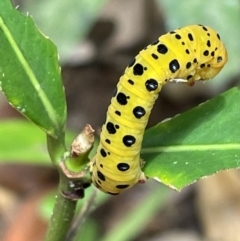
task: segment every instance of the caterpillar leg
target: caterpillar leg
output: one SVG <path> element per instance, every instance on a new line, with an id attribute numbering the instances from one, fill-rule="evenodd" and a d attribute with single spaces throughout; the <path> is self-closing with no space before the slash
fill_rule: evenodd
<path id="1" fill-rule="evenodd" d="M 169 82 L 174 83 L 188 83 L 188 80 L 184 79 L 170 79 Z"/>
<path id="2" fill-rule="evenodd" d="M 143 184 L 147 181 L 148 178 L 147 177 L 144 173 L 145 172 L 141 172 L 140 176 L 139 177 L 138 183 Z M 145 164 L 145 162 L 141 157 L 140 159 L 140 167 L 143 168 Z"/>
<path id="3" fill-rule="evenodd" d="M 93 166 L 95 162 L 95 156 L 88 164 L 89 170 L 91 174 L 93 171 Z"/>
<path id="4" fill-rule="evenodd" d="M 140 159 L 140 167 L 143 168 L 146 162 L 141 158 Z"/>
<path id="5" fill-rule="evenodd" d="M 145 172 L 142 172 L 138 181 L 138 183 L 143 184 L 146 182 L 148 178 L 147 177 L 144 173 Z"/>
<path id="6" fill-rule="evenodd" d="M 188 85 L 189 86 L 193 86 L 194 85 L 194 81 L 192 80 L 178 79 L 170 79 L 169 82 L 174 83 L 184 83 Z"/>

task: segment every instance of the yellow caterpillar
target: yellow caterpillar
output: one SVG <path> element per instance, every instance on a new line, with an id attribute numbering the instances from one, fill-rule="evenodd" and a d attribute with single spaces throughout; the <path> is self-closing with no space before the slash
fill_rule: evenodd
<path id="1" fill-rule="evenodd" d="M 219 36 L 214 30 L 209 27 L 201 25 L 193 25 L 181 28 L 160 36 L 158 40 L 149 45 L 138 54 L 129 65 L 121 77 L 111 101 L 107 114 L 106 121 L 102 128 L 99 144 L 96 155 L 90 164 L 90 169 L 92 176 L 92 180 L 95 186 L 104 192 L 115 195 L 131 187 L 138 182 L 145 182 L 145 176 L 141 169 L 142 163 L 140 156 L 140 151 L 143 137 L 143 133 L 148 121 L 151 110 L 163 85 L 169 82 L 185 82 L 190 86 L 196 81 L 210 79 L 217 75 L 226 63 L 228 58 L 226 49 Z"/>

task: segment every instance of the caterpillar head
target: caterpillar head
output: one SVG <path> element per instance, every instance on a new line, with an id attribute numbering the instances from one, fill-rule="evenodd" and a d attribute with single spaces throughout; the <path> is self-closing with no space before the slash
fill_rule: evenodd
<path id="1" fill-rule="evenodd" d="M 211 79 L 217 75 L 222 69 L 226 63 L 228 59 L 228 57 L 226 49 L 224 45 L 222 45 L 220 49 L 215 52 L 215 55 L 213 59 L 206 63 L 206 65 L 207 67 L 203 69 L 202 70 L 200 74 L 202 79 L 209 80 L 207 79 Z M 209 66 L 211 67 L 208 67 Z"/>
<path id="2" fill-rule="evenodd" d="M 212 53 L 213 56 L 209 55 L 212 57 L 209 60 L 204 63 L 202 63 L 200 64 L 198 70 L 197 68 L 196 74 L 200 80 L 208 80 L 214 78 L 222 69 L 226 63 L 228 59 L 228 56 L 227 51 L 224 45 L 220 40 L 219 42 L 219 46 L 215 48 L 215 49 Z"/>

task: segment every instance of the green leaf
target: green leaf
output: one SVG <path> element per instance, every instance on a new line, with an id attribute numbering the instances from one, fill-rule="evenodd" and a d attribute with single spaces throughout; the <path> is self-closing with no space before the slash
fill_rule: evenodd
<path id="1" fill-rule="evenodd" d="M 165 184 L 179 190 L 185 186 L 201 178 L 215 173 L 221 170 L 240 167 L 240 127 L 239 129 L 240 117 L 239 107 L 240 99 L 240 93 L 238 88 L 234 88 L 200 105 L 193 109 L 175 117 L 167 121 L 161 123 L 146 131 L 144 137 L 142 153 L 142 157 L 146 163 L 143 169 L 146 175 L 152 178 L 156 178 Z"/>
<path id="2" fill-rule="evenodd" d="M 6 120 L 8 121 L 0 121 L 0 164 L 14 164 L 14 163 L 52 166 L 47 149 L 46 144 L 46 137 L 44 133 L 34 125 L 30 122 L 26 121 L 12 121 Z M 69 144 L 74 138 L 74 134 L 67 131 L 66 139 Z"/>
<path id="3" fill-rule="evenodd" d="M 56 46 L 38 30 L 30 16 L 25 16 L 14 9 L 9 0 L 1 0 L 0 3 L 0 79 L 0 86 L 5 94 L 9 102 L 13 106 L 25 116 L 36 124 L 51 136 L 55 138 L 63 135 L 66 118 L 66 107 L 64 89 L 63 89 Z"/>

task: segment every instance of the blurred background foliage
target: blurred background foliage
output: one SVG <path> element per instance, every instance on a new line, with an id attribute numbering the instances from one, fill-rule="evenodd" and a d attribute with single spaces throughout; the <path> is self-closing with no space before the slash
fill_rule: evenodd
<path id="1" fill-rule="evenodd" d="M 149 126 L 193 107 L 233 86 L 239 86 L 240 80 L 240 51 L 240 0 L 211 0 L 205 1 L 175 0 L 70 0 L 14 0 L 14 5 L 19 7 L 20 11 L 31 14 L 42 32 L 51 38 L 58 47 L 68 106 L 68 120 L 67 127 L 76 133 L 87 123 L 91 123 L 98 133 L 105 118 L 106 110 L 118 79 L 129 62 L 141 49 L 167 31 L 186 25 L 199 23 L 211 26 L 218 31 L 229 52 L 229 62 L 215 79 L 205 84 L 200 83 L 191 88 L 184 85 L 168 84 L 162 91 L 151 115 Z M 105 241 L 117 236 L 119 240 L 148 241 L 161 240 L 167 241 L 174 240 L 195 241 L 216 240 L 237 241 L 239 236 L 240 191 L 239 184 L 239 173 L 235 171 L 224 172 L 185 188 L 180 194 L 172 191 L 162 191 L 163 195 L 156 196 L 164 188 L 152 180 L 145 185 L 137 186 L 116 198 L 110 197 L 101 202 L 100 209 L 96 203 L 95 209 L 86 225 L 86 235 L 82 240 L 96 240 L 96 232 L 98 236 L 105 236 Z M 46 227 L 45 217 L 50 215 L 54 199 L 52 192 L 56 187 L 58 180 L 57 172 L 51 166 L 51 161 L 47 162 L 45 137 L 34 130 L 32 124 L 26 132 L 27 125 L 17 121 L 21 116 L 8 105 L 3 95 L 0 95 L 0 143 L 5 143 L 0 145 L 0 239 L 6 241 L 15 241 L 42 240 Z M 7 153 L 12 153 L 11 165 L 6 163 Z M 30 136 L 35 136 L 31 140 L 36 141 L 36 145 L 29 144 Z M 47 192 L 51 192 L 51 198 L 46 198 Z M 40 206 L 45 208 L 39 216 Z M 131 223 L 131 230 L 127 229 L 128 223 Z M 40 167 L 41 157 L 44 164 Z M 28 154 L 24 161 L 24 152 Z M 134 219 L 136 212 L 139 218 Z"/>
<path id="2" fill-rule="evenodd" d="M 28 13 L 33 16 L 35 22 L 40 29 L 45 35 L 49 36 L 52 41 L 57 45 L 59 52 L 61 61 L 64 62 L 68 61 L 71 54 L 78 45 L 86 36 L 90 29 L 93 25 L 97 18 L 99 10 L 100 10 L 106 1 L 107 0 L 90 0 L 92 1 L 84 0 L 73 0 L 70 2 L 66 1 L 52 0 L 43 0 L 39 1 L 35 0 L 27 0 L 19 4 L 20 10 L 24 13 Z"/>

